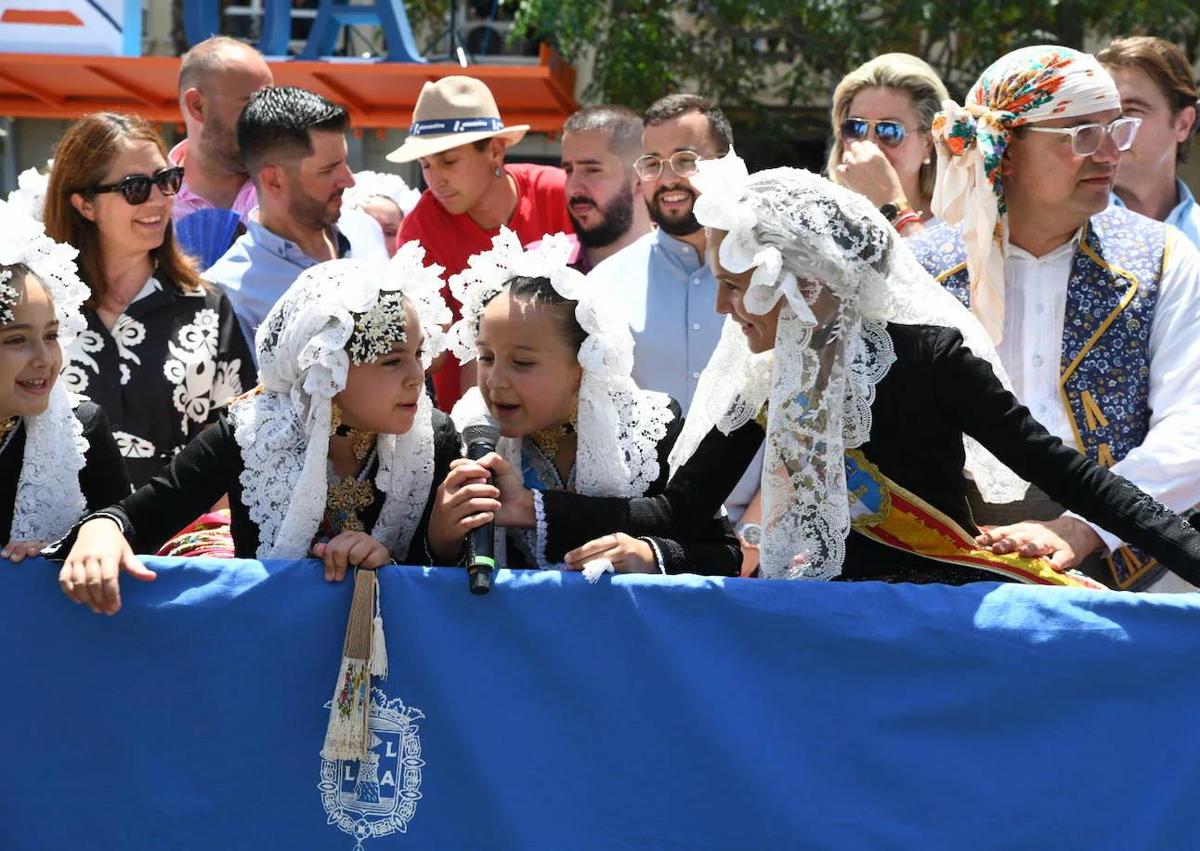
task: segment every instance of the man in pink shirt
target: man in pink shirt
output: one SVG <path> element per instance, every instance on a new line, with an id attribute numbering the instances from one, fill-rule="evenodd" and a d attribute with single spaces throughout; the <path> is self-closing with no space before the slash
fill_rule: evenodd
<path id="1" fill-rule="evenodd" d="M 183 56 L 179 75 L 179 99 L 188 137 L 172 149 L 170 156 L 172 163 L 185 166 L 185 180 L 175 197 L 171 215 L 174 221 L 199 210 L 215 207 L 234 210 L 243 219 L 257 204 L 257 197 L 239 150 L 236 135 L 237 118 L 253 93 L 274 83 L 270 68 L 257 50 L 237 40 L 222 36 L 215 36 L 198 44 Z"/>
<path id="2" fill-rule="evenodd" d="M 400 226 L 399 244 L 416 239 L 426 248 L 427 261 L 444 266 L 447 278 L 465 268 L 470 256 L 488 248 L 502 225 L 514 231 L 524 246 L 548 234 L 572 231 L 565 198 L 565 174 L 558 167 L 529 164 L 504 164 L 506 148 L 524 138 L 528 125 L 504 126 L 493 96 L 484 83 L 466 76 L 450 76 L 425 85 L 416 104 L 408 139 L 386 159 L 399 163 L 418 160 L 428 188 Z M 474 380 L 474 367 L 464 370 L 449 354 L 433 374 L 438 406 L 447 411 Z M 443 291 L 457 318 L 459 307 L 447 290 Z"/>

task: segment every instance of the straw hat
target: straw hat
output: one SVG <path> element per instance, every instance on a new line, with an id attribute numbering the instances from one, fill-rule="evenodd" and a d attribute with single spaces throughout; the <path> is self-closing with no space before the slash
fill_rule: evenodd
<path id="1" fill-rule="evenodd" d="M 450 76 L 425 84 L 415 106 L 409 135 L 401 147 L 386 156 L 387 161 L 399 163 L 408 162 L 487 138 L 500 137 L 509 145 L 519 142 L 529 129 L 529 125 L 504 126 L 493 95 L 483 82 L 467 76 Z"/>

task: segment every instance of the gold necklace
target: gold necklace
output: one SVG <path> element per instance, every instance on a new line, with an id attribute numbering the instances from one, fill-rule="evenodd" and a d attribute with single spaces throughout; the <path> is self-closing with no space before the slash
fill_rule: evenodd
<path id="1" fill-rule="evenodd" d="M 532 440 L 542 453 L 553 463 L 556 459 L 559 446 L 563 438 L 576 432 L 575 423 L 567 422 L 533 432 L 530 436 Z"/>
<path id="2" fill-rule="evenodd" d="M 13 416 L 0 423 L 0 446 L 17 427 L 22 419 L 18 416 Z"/>

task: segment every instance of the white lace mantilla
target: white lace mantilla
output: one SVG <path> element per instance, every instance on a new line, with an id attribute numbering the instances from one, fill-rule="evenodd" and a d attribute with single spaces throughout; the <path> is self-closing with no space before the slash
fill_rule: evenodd
<path id="1" fill-rule="evenodd" d="M 64 535 L 83 513 L 86 507 L 79 480 L 79 472 L 84 468 L 87 445 L 73 409 L 78 403 L 60 380 L 50 391 L 47 411 L 36 416 L 25 418 L 26 441 L 14 508 L 11 539 L 52 541 Z M 78 253 L 73 247 L 58 243 L 46 236 L 43 225 L 18 206 L 0 201 L 0 265 L 24 265 L 45 285 L 54 303 L 61 348 L 66 352 L 87 325 L 80 309 L 90 293 L 78 276 L 74 259 Z"/>
<path id="2" fill-rule="evenodd" d="M 752 355 L 745 336 L 731 317 L 700 381 L 684 431 L 670 458 L 673 472 L 689 458 L 713 426 L 727 433 L 755 417 L 768 402 L 762 489 L 764 512 L 761 569 L 767 577 L 830 579 L 841 573 L 850 521 L 843 452 L 869 440 L 876 387 L 897 359 L 886 323 L 925 324 L 958 328 L 975 355 L 987 359 L 1003 382 L 1008 382 L 984 329 L 968 311 L 925 272 L 894 231 L 866 199 L 805 170 L 774 169 L 751 175 L 732 151 L 718 161 L 702 161 L 694 182 L 701 193 L 694 210 L 701 224 L 727 233 L 718 248 L 721 266 L 736 274 L 753 270 L 742 301 L 747 313 L 768 314 L 782 301 L 773 351 Z M 972 475 L 989 498 L 1012 499 L 1023 496 L 1025 484 L 970 439 L 965 441 Z"/>
<path id="3" fill-rule="evenodd" d="M 328 486 L 326 475 L 332 419 L 332 400 L 345 386 L 351 363 L 346 347 L 356 329 L 356 317 L 368 316 L 379 300 L 401 291 L 414 306 L 425 338 L 421 361 L 427 366 L 441 341 L 439 323 L 449 320 L 448 310 L 436 295 L 440 285 L 440 268 L 423 266 L 424 250 L 415 242 L 406 244 L 387 265 L 346 259 L 326 262 L 306 270 L 268 314 L 256 337 L 263 392 L 238 399 L 229 409 L 245 468 L 240 478 L 245 505 L 260 534 L 258 558 L 305 558 L 325 511 Z M 432 402 L 422 389 L 412 427 L 405 435 L 380 435 L 377 440 L 379 465 L 374 482 L 385 498 L 372 533 L 398 559 L 406 554 L 421 517 L 433 479 L 434 453 Z"/>

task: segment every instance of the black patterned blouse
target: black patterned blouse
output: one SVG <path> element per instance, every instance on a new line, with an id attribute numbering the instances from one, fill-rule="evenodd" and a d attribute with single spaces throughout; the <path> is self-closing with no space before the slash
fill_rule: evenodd
<path id="1" fill-rule="evenodd" d="M 62 374 L 68 389 L 89 397 L 105 410 L 134 487 L 142 486 L 194 436 L 216 420 L 223 404 L 255 384 L 256 373 L 250 351 L 225 295 L 215 287 L 190 294 L 162 277 L 151 278 L 109 330 L 93 310 L 83 309 L 88 326 L 66 354 L 70 362 Z"/>

